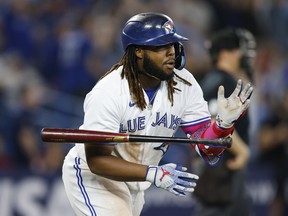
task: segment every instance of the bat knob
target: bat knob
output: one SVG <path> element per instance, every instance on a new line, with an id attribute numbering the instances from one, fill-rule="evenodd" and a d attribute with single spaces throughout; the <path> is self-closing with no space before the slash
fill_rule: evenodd
<path id="1" fill-rule="evenodd" d="M 232 145 L 232 137 L 230 136 L 227 137 L 222 139 L 222 140 L 221 144 L 227 148 L 230 148 Z"/>

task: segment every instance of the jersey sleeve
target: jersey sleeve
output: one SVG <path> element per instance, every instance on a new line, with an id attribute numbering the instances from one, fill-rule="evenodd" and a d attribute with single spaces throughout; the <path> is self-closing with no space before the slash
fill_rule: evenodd
<path id="1" fill-rule="evenodd" d="M 211 120 L 211 116 L 208 109 L 208 105 L 206 101 L 205 101 L 203 97 L 203 93 L 201 88 L 197 81 L 193 78 L 192 81 L 192 86 L 190 87 L 188 92 L 186 92 L 186 96 L 187 104 L 185 109 L 184 114 L 181 120 L 180 126 L 183 127 L 200 124 Z"/>
<path id="2" fill-rule="evenodd" d="M 120 109 L 118 99 L 117 97 L 113 97 L 113 95 L 109 94 L 105 90 L 96 88 L 89 93 L 87 95 L 84 102 L 84 121 L 80 129 L 92 130 L 96 130 L 108 132 L 119 132 L 119 126 L 120 118 L 118 109 Z"/>
<path id="3" fill-rule="evenodd" d="M 209 111 L 207 103 L 203 96 L 203 92 L 200 86 L 194 78 L 192 85 L 191 91 L 187 97 L 188 103 L 187 101 L 187 106 L 185 110 L 184 116 L 181 121 L 180 125 L 187 136 L 193 138 L 219 138 L 228 136 L 232 131 L 233 129 L 226 130 L 218 127 L 215 123 L 211 124 L 211 115 Z M 225 149 L 226 148 L 213 148 L 206 145 L 200 144 L 192 144 L 192 146 L 201 157 L 210 165 L 216 165 L 220 160 Z"/>
<path id="4" fill-rule="evenodd" d="M 234 128 L 227 129 L 223 129 L 217 126 L 215 122 L 213 123 L 207 121 L 200 124 L 191 126 L 183 127 L 182 129 L 189 139 L 190 138 L 208 138 L 212 139 L 225 137 L 232 133 L 233 129 Z M 194 144 L 192 143 L 191 145 L 195 150 L 198 154 L 200 156 L 210 165 L 215 165 L 219 162 L 222 157 L 223 153 L 226 148 L 220 147 L 212 147 L 202 144 Z"/>

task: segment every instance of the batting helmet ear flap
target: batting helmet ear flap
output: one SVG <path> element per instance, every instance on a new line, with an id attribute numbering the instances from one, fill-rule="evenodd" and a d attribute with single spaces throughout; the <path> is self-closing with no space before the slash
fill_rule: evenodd
<path id="1" fill-rule="evenodd" d="M 178 42 L 174 44 L 175 50 L 175 68 L 179 70 L 183 69 L 185 65 L 186 61 L 184 50 L 184 47 L 182 43 L 180 42 Z"/>

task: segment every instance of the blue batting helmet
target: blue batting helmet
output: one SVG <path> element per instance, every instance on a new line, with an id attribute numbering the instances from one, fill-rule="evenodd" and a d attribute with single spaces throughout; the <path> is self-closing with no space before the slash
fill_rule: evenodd
<path id="1" fill-rule="evenodd" d="M 159 13 L 149 12 L 147 13 L 141 13 L 134 16 L 127 21 L 122 31 L 122 43 L 124 50 L 130 45 L 158 46 L 166 45 L 166 44 L 184 41 L 189 40 L 182 36 L 177 34 L 175 30 L 174 24 L 171 18 L 166 15 Z"/>

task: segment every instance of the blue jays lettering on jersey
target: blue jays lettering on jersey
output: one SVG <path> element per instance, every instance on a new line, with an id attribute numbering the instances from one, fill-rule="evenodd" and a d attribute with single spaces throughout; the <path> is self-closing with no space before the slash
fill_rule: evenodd
<path id="1" fill-rule="evenodd" d="M 181 118 L 177 117 L 178 116 L 172 114 L 168 115 L 166 112 L 161 115 L 161 113 L 160 112 L 156 112 L 155 120 L 153 122 L 152 120 L 151 126 L 154 127 L 160 126 L 166 128 L 170 129 L 174 131 L 175 131 L 180 124 L 181 120 Z M 146 124 L 145 119 L 146 121 L 145 116 L 141 116 L 134 119 L 131 119 L 127 120 L 126 124 L 122 124 L 121 122 L 119 132 L 121 133 L 125 133 L 130 132 L 128 133 L 133 133 L 137 131 L 144 130 Z"/>
<path id="2" fill-rule="evenodd" d="M 160 126 L 174 130 L 178 127 L 181 121 L 181 118 L 171 113 L 169 117 L 168 114 L 165 112 L 162 116 L 160 112 L 156 112 L 156 117 L 155 121 L 152 124 L 153 127 Z"/>

